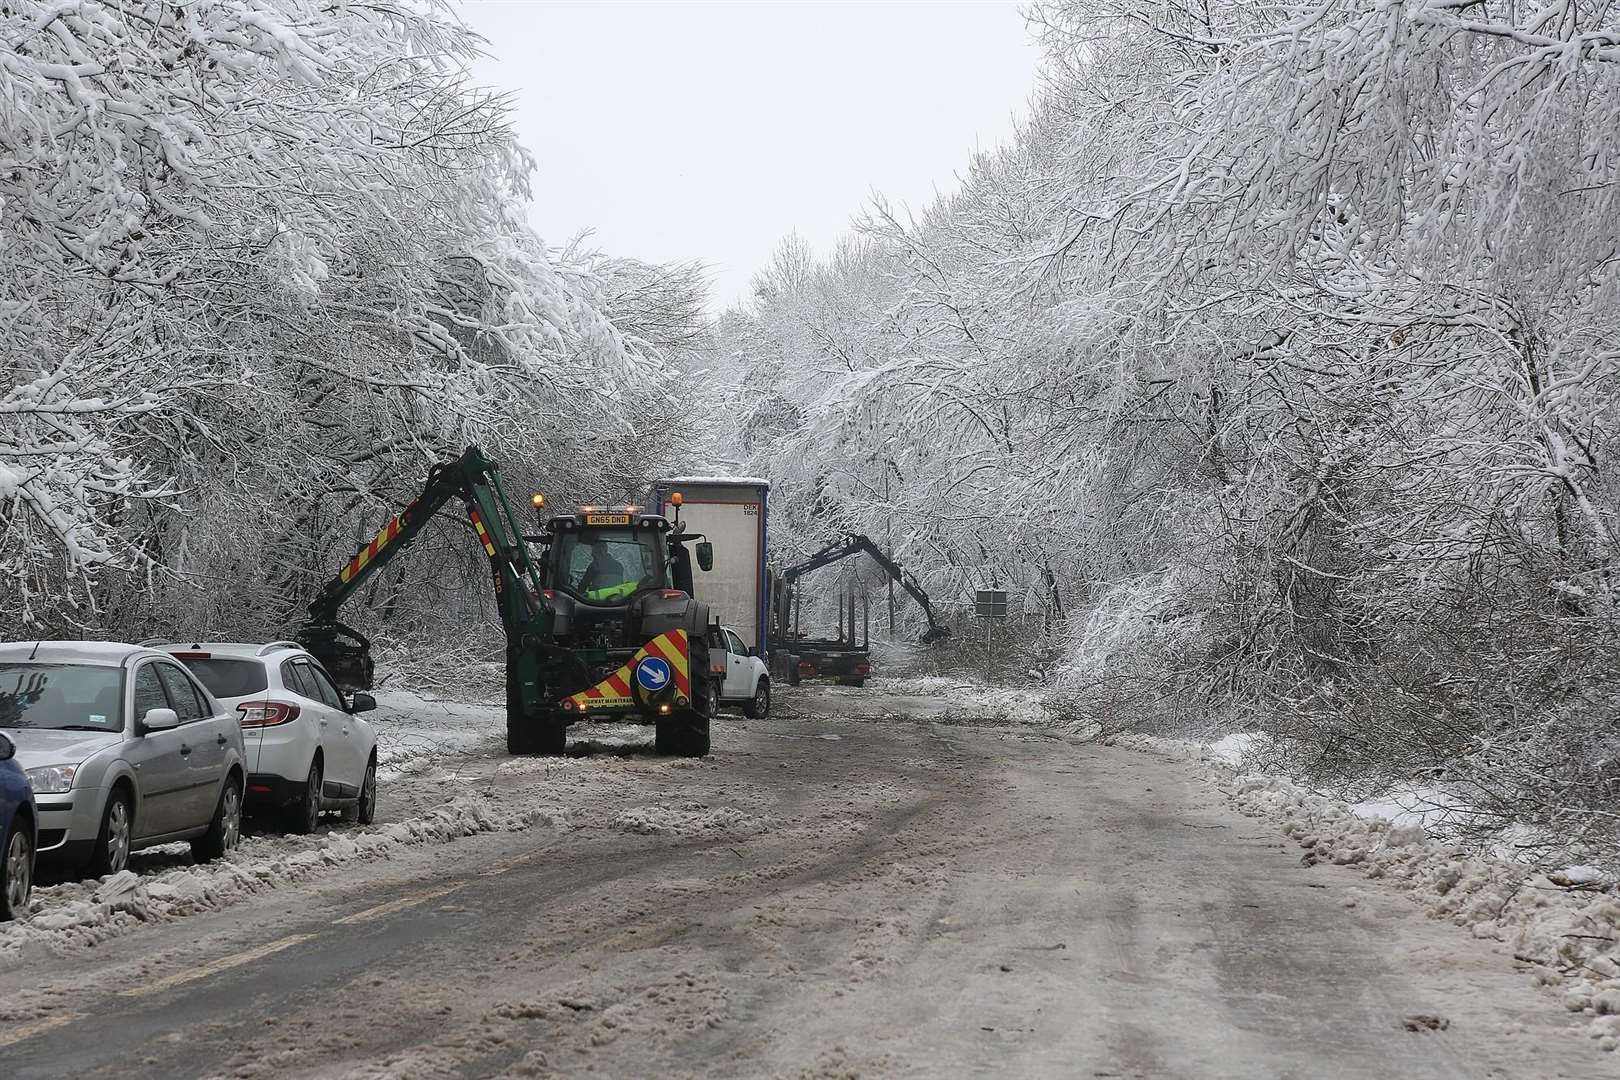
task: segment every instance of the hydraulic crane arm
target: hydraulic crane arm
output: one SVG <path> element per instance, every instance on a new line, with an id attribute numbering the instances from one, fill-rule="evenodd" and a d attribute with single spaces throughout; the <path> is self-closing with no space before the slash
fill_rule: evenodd
<path id="1" fill-rule="evenodd" d="M 341 607 L 371 578 L 417 537 L 436 513 L 454 497 L 459 496 L 490 562 L 503 625 L 512 641 L 526 635 L 548 636 L 554 611 L 544 597 L 538 573 L 528 557 L 515 515 L 501 485 L 497 468 L 474 446 L 453 461 L 434 465 L 419 496 L 398 513 L 329 580 L 309 607 L 309 620 L 299 633 L 299 639 L 344 685 L 371 686 L 372 668 L 367 639 L 337 619 Z M 340 636 L 353 639 L 355 646 L 339 641 Z"/>
<path id="2" fill-rule="evenodd" d="M 847 534 L 843 540 L 833 542 L 800 563 L 785 569 L 780 576 L 791 590 L 798 578 L 814 570 L 859 553 L 866 553 L 915 599 L 925 614 L 929 627 L 920 640 L 925 644 L 931 644 L 949 637 L 951 631 L 938 623 L 928 597 L 914 581 L 908 580 L 899 564 L 888 557 L 866 536 L 858 534 Z"/>

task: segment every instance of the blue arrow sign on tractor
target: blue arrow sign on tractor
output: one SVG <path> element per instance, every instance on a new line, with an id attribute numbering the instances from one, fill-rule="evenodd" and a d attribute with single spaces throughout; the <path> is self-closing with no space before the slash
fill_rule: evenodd
<path id="1" fill-rule="evenodd" d="M 638 684 L 648 692 L 657 693 L 670 684 L 672 673 L 669 663 L 657 657 L 648 656 L 642 659 L 636 668 L 635 677 Z"/>

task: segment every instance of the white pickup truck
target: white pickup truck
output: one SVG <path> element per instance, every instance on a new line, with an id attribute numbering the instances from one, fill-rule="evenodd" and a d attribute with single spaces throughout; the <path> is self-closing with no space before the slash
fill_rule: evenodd
<path id="1" fill-rule="evenodd" d="M 766 663 L 757 655 L 757 651 L 747 647 L 735 631 L 727 627 L 721 627 L 716 631 L 711 629 L 710 652 L 711 666 L 718 668 L 723 649 L 724 661 L 724 677 L 721 685 L 720 700 L 722 705 L 741 705 L 745 716 L 752 719 L 768 717 L 770 704 L 770 682 Z"/>

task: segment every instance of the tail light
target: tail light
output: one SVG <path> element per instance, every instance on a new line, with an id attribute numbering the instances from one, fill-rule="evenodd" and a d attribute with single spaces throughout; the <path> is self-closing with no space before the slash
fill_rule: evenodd
<path id="1" fill-rule="evenodd" d="M 816 669 L 814 663 L 807 661 L 801 661 L 799 665 L 799 670 L 801 674 L 814 674 Z"/>
<path id="2" fill-rule="evenodd" d="M 854 669 L 856 674 L 864 676 L 870 674 L 870 664 L 866 662 L 861 662 L 856 664 Z"/>
<path id="3" fill-rule="evenodd" d="M 543 589 L 543 594 L 547 600 L 555 601 L 556 597 L 556 591 L 552 589 Z"/>
<path id="4" fill-rule="evenodd" d="M 684 591 L 675 589 L 662 589 L 658 594 L 661 599 L 668 600 L 685 599 L 687 594 Z"/>
<path id="5" fill-rule="evenodd" d="M 239 704 L 240 726 L 244 728 L 255 728 L 281 725 L 296 719 L 300 714 L 300 708 L 296 704 L 268 701 Z"/>

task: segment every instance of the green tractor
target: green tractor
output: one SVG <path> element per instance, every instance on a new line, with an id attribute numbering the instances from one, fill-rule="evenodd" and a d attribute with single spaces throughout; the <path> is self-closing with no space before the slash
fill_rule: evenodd
<path id="1" fill-rule="evenodd" d="M 544 519 L 538 535 L 524 535 L 495 465 L 473 446 L 454 461 L 434 466 L 419 497 L 394 517 L 324 586 L 297 638 L 348 689 L 371 689 L 374 672 L 369 640 L 339 620 L 340 608 L 368 579 L 408 545 L 447 502 L 458 496 L 490 563 L 500 616 L 507 639 L 507 743 L 512 754 L 562 754 L 568 725 L 586 718 L 637 718 L 654 723 L 658 753 L 702 757 L 710 748 L 710 723 L 720 692 L 709 663 L 709 607 L 694 596 L 694 569 L 712 568 L 712 546 L 661 515 L 641 513 L 637 506 L 588 507 Z M 537 514 L 544 513 L 544 499 L 536 494 L 531 501 Z"/>

